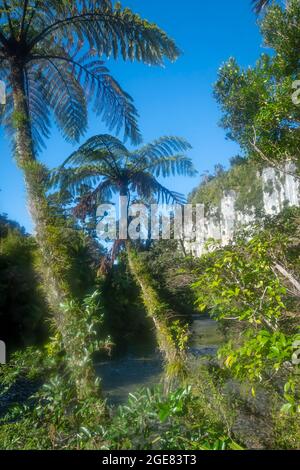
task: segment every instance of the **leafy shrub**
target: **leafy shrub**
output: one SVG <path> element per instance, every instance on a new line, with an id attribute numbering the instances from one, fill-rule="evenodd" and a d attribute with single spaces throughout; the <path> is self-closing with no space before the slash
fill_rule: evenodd
<path id="1" fill-rule="evenodd" d="M 210 425 L 197 409 L 197 400 L 193 395 L 190 387 L 176 389 L 166 394 L 160 385 L 152 389 L 142 389 L 134 394 L 130 394 L 127 404 L 119 407 L 109 426 L 97 429 L 93 432 L 87 429 L 83 430 L 81 436 L 89 442 L 101 436 L 102 444 L 102 449 L 131 449 L 162 450 L 209 449 L 214 450 L 234 448 L 241 448 L 227 436 L 225 431 Z"/>
<path id="2" fill-rule="evenodd" d="M 13 351 L 17 348 L 32 345 L 41 344 L 48 337 L 48 329 L 46 321 L 48 314 L 48 310 L 47 305 L 44 299 L 39 276 L 35 268 L 35 264 L 38 257 L 38 252 L 36 244 L 33 238 L 25 234 L 21 228 L 4 218 L 0 219 L 0 310 L 1 340 L 5 341 L 9 352 Z"/>

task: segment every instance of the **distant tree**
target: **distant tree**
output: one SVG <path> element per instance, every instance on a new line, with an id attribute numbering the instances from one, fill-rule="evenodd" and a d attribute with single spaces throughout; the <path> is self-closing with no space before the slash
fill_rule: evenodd
<path id="1" fill-rule="evenodd" d="M 168 203 L 176 202 L 180 204 L 184 203 L 184 198 L 181 194 L 169 190 L 158 181 L 159 176 L 166 177 L 172 175 L 194 176 L 196 171 L 190 158 L 181 154 L 191 147 L 185 140 L 176 137 L 163 137 L 136 150 L 130 151 L 117 138 L 107 135 L 100 135 L 91 138 L 66 160 L 63 165 L 54 176 L 53 181 L 63 191 L 67 190 L 75 196 L 79 194 L 81 198 L 75 209 L 75 214 L 83 220 L 88 213 L 95 212 L 98 204 L 104 200 L 110 200 L 113 194 L 117 194 L 128 197 L 129 201 L 136 197 L 145 201 L 154 200 Z M 126 246 L 130 268 L 141 288 L 145 304 L 154 322 L 157 332 L 159 343 L 169 363 L 175 363 L 178 358 L 176 344 L 170 335 L 167 325 L 167 307 L 161 300 L 156 290 L 151 284 L 146 267 L 128 240 Z M 81 195 L 82 186 L 91 188 L 85 195 Z"/>
<path id="2" fill-rule="evenodd" d="M 119 139 L 109 135 L 99 135 L 91 138 L 69 157 L 58 170 L 54 172 L 53 183 L 63 191 L 68 190 L 73 196 L 81 195 L 82 188 L 93 188 L 81 198 L 81 204 L 87 204 L 93 211 L 99 202 L 106 200 L 110 200 L 113 194 L 117 194 L 131 198 L 135 196 L 145 200 L 155 197 L 162 202 L 175 202 L 182 203 L 185 199 L 180 193 L 171 191 L 160 183 L 157 178 L 161 176 L 166 177 L 177 174 L 187 176 L 194 176 L 196 171 L 190 158 L 181 153 L 192 148 L 186 140 L 176 137 L 163 137 L 149 144 L 130 151 L 125 146 Z"/>

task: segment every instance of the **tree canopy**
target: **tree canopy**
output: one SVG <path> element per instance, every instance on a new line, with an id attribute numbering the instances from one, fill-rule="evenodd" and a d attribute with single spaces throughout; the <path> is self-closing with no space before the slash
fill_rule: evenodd
<path id="1" fill-rule="evenodd" d="M 5 126 L 11 130 L 20 118 L 13 113 L 12 80 L 12 64 L 19 66 L 24 83 L 32 133 L 36 150 L 42 147 L 45 138 L 49 136 L 51 121 L 51 111 L 59 128 L 66 139 L 75 142 L 86 132 L 88 117 L 88 106 L 90 102 L 95 112 L 101 117 L 110 130 L 118 132 L 123 128 L 125 137 L 130 137 L 135 144 L 142 139 L 137 122 L 138 114 L 132 99 L 111 75 L 102 58 L 119 57 L 131 61 L 135 60 L 154 65 L 162 65 L 164 58 L 175 60 L 179 54 L 179 50 L 173 41 L 155 24 L 149 22 L 118 3 L 114 6 L 110 0 L 82 0 L 74 2 L 67 0 L 9 0 L 0 2 L 0 77 L 7 85 L 7 103 L 3 120 Z"/>
<path id="2" fill-rule="evenodd" d="M 179 175 L 194 176 L 196 171 L 190 158 L 183 154 L 192 147 L 186 140 L 176 137 L 163 137 L 149 144 L 131 151 L 118 139 L 109 135 L 99 135 L 91 138 L 69 157 L 58 170 L 54 172 L 53 179 L 54 186 L 59 187 L 62 192 L 67 190 L 74 196 L 80 196 L 80 202 L 76 211 L 83 214 L 83 216 L 96 208 L 99 203 L 110 200 L 113 194 L 120 194 L 124 196 L 134 195 L 148 202 L 153 196 L 158 201 L 183 203 L 185 199 L 180 193 L 170 190 L 161 184 L 157 178 L 178 174 Z"/>
<path id="3" fill-rule="evenodd" d="M 300 61 L 299 57 L 300 43 L 299 27 L 300 23 L 300 4 L 298 0 L 290 0 L 286 9 L 278 5 L 271 6 L 260 23 L 260 27 L 264 40 L 265 46 L 272 49 L 272 54 L 262 54 L 255 66 L 244 69 L 239 66 L 236 60 L 232 58 L 220 68 L 217 81 L 215 85 L 215 96 L 222 110 L 221 126 L 227 131 L 228 138 L 236 141 L 242 148 L 247 157 L 255 158 L 266 163 L 277 164 L 290 159 L 298 164 L 300 143 L 300 106 L 297 102 L 296 96 L 300 69 Z"/>

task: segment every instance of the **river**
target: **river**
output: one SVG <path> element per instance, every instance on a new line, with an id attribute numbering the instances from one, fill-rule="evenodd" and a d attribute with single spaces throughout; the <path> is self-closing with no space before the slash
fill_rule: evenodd
<path id="1" fill-rule="evenodd" d="M 96 365 L 96 370 L 102 381 L 103 392 L 107 398 L 109 404 L 116 405 L 126 402 L 129 393 L 133 393 L 138 389 L 142 387 L 150 387 L 160 382 L 162 373 L 162 361 L 160 356 L 154 343 L 144 342 L 141 336 L 141 342 L 137 341 L 134 348 L 127 353 L 119 357 L 99 362 Z M 222 341 L 222 336 L 218 329 L 218 324 L 208 317 L 203 315 L 192 315 L 191 334 L 189 345 L 189 353 L 193 356 L 201 357 L 207 355 L 214 355 L 218 347 Z"/>

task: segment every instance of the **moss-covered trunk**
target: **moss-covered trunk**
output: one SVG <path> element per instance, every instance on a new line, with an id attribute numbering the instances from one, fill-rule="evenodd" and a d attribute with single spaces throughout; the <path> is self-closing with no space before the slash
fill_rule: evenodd
<path id="1" fill-rule="evenodd" d="M 140 258 L 138 252 L 134 249 L 128 240 L 126 246 L 127 250 L 129 267 L 132 274 L 140 287 L 144 304 L 149 315 L 152 318 L 155 328 L 158 344 L 165 360 L 167 377 L 168 379 L 179 378 L 185 375 L 186 371 L 186 356 L 184 344 L 180 338 L 181 334 L 186 334 L 184 330 L 181 330 L 179 323 L 175 322 L 174 318 L 170 317 L 170 308 L 161 300 L 157 291 L 153 286 L 152 280 L 146 267 Z"/>
<path id="2" fill-rule="evenodd" d="M 72 300 L 71 287 L 72 265 L 62 240 L 66 238 L 65 232 L 68 230 L 63 219 L 57 216 L 49 204 L 46 195 L 48 173 L 46 168 L 36 160 L 32 136 L 30 119 L 25 89 L 23 64 L 14 61 L 11 65 L 11 75 L 10 79 L 12 88 L 14 109 L 13 116 L 13 123 L 15 130 L 15 149 L 18 166 L 22 171 L 24 176 L 27 195 L 27 203 L 35 227 L 36 237 L 42 256 L 43 263 L 42 272 L 45 290 L 54 319 L 54 323 L 62 339 L 70 371 L 76 383 L 78 397 L 82 398 L 95 391 L 93 385 L 95 377 L 91 366 L 81 367 L 72 355 L 74 348 L 70 343 L 68 318 L 61 307 L 61 303 L 68 303 Z M 87 345 L 76 345 L 84 349 Z"/>

